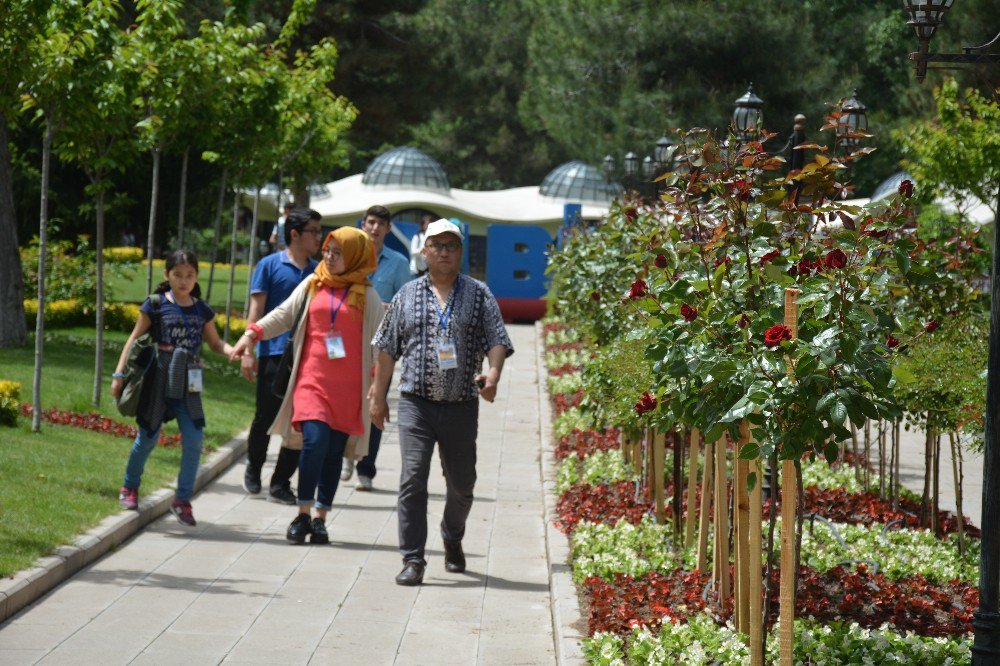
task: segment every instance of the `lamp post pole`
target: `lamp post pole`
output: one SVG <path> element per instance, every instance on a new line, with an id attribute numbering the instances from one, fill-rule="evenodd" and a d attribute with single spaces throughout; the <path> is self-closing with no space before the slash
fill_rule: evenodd
<path id="1" fill-rule="evenodd" d="M 972 648 L 972 664 L 979 666 L 1000 664 L 1000 546 L 1000 437 L 1000 231 L 995 218 L 991 286 L 991 308 L 984 429 L 984 472 L 982 492 L 982 510 L 979 606 L 973 618 L 974 640 Z M 917 82 L 923 82 L 930 63 L 943 63 L 947 66 L 966 64 L 995 66 L 1000 64 L 1000 32 L 988 42 L 979 46 L 964 47 L 962 54 L 942 54 L 929 52 L 930 41 L 955 0 L 904 0 L 904 5 L 919 41 L 919 49 L 908 56 L 915 64 Z M 1000 193 L 998 193 L 998 209 L 1000 209 Z"/>

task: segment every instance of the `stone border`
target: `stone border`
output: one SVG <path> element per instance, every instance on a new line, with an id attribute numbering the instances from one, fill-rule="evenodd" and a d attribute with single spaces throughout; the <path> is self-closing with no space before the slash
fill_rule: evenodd
<path id="1" fill-rule="evenodd" d="M 167 513 L 175 495 L 173 488 L 162 488 L 142 499 L 138 511 L 124 511 L 108 516 L 97 525 L 76 539 L 74 543 L 58 547 L 52 555 L 40 558 L 32 568 L 18 572 L 13 577 L 0 580 L 0 625 L 4 622 L 89 564 L 93 562 L 137 533 L 146 525 Z M 246 430 L 218 449 L 205 461 L 201 463 L 195 483 L 195 493 L 199 491 L 243 457 L 247 449 Z"/>
<path id="2" fill-rule="evenodd" d="M 572 579 L 570 565 L 571 554 L 567 537 L 555 528 L 554 523 L 558 518 L 556 485 L 557 467 L 554 456 L 554 443 L 552 431 L 552 409 L 547 387 L 547 374 L 544 360 L 545 342 L 542 322 L 536 322 L 536 359 L 538 394 L 540 409 L 540 433 L 542 454 L 540 460 L 544 494 L 544 508 L 546 552 L 548 562 L 552 617 L 557 664 L 586 664 L 580 644 L 584 637 L 579 630 L 583 623 L 576 586 Z"/>

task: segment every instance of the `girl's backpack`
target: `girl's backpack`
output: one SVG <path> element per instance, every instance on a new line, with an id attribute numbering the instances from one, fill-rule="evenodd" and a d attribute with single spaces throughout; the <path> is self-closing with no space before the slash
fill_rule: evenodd
<path id="1" fill-rule="evenodd" d="M 136 339 L 128 354 L 125 372 L 124 386 L 121 394 L 116 401 L 117 410 L 124 416 L 135 417 L 138 413 L 143 384 L 155 364 L 157 356 L 157 348 L 159 337 L 159 311 L 162 298 L 161 294 L 153 294 L 148 297 L 154 314 L 151 318 L 153 323 L 148 331 Z"/>

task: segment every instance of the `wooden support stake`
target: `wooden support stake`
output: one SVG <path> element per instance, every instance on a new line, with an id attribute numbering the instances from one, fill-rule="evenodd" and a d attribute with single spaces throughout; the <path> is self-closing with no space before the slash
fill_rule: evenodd
<path id="1" fill-rule="evenodd" d="M 714 556 L 720 602 L 729 597 L 731 592 L 729 568 L 729 529 L 728 498 L 727 451 L 725 435 L 716 442 L 715 498 L 716 538 Z"/>
<path id="2" fill-rule="evenodd" d="M 691 436 L 687 490 L 687 509 L 685 527 L 684 547 L 689 548 L 694 544 L 697 497 L 698 465 L 700 442 L 700 434 L 698 429 L 692 429 Z"/>
<path id="3" fill-rule="evenodd" d="M 739 610 L 737 626 L 740 632 L 749 635 L 752 621 L 750 610 L 750 596 L 749 579 L 751 575 L 750 530 L 750 511 L 749 496 L 747 488 L 749 472 L 749 461 L 739 458 L 739 450 L 750 441 L 750 433 L 748 424 L 745 420 L 740 423 L 739 443 L 736 448 L 735 510 L 734 514 L 738 528 L 735 532 L 736 552 L 737 550 L 736 568 L 737 606 Z"/>
<path id="4" fill-rule="evenodd" d="M 653 464 L 652 466 L 654 478 L 653 487 L 653 496 L 655 503 L 656 519 L 658 524 L 665 524 L 665 471 L 664 467 L 665 461 L 665 441 L 668 433 L 659 432 L 654 436 L 653 445 Z"/>
<path id="5" fill-rule="evenodd" d="M 654 456 L 653 452 L 654 448 L 653 443 L 657 436 L 656 430 L 651 428 L 647 430 L 645 454 L 647 493 L 648 500 L 652 503 L 653 499 L 655 477 L 653 460 Z"/>
<path id="6" fill-rule="evenodd" d="M 697 568 L 700 572 L 707 573 L 707 545 L 713 492 L 714 446 L 712 442 L 706 441 L 705 452 L 705 460 L 702 479 L 702 499 L 699 512 L 699 526 L 697 560 Z"/>
<path id="7" fill-rule="evenodd" d="M 752 469 L 756 475 L 756 482 L 749 498 L 749 546 L 748 550 L 749 578 L 748 594 L 749 598 L 750 636 L 751 666 L 763 666 L 764 619 L 762 613 L 762 575 L 761 570 L 762 548 L 762 467 L 759 459 L 752 462 Z"/>
<path id="8" fill-rule="evenodd" d="M 794 460 L 782 460 L 781 485 L 781 509 L 782 517 L 781 536 L 782 540 L 780 580 L 779 631 L 780 666 L 792 666 L 794 642 L 793 626 L 795 611 L 795 584 L 797 492 L 797 478 Z M 797 319 L 798 311 L 797 298 L 800 290 L 786 287 L 784 302 L 784 325 L 790 329 L 792 339 L 797 338 Z M 793 376 L 794 370 L 786 356 L 789 376 Z"/>

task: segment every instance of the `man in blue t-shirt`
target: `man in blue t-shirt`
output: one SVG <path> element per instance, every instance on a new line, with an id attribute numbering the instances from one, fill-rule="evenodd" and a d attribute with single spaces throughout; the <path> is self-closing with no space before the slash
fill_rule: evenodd
<path id="1" fill-rule="evenodd" d="M 286 249 L 269 255 L 260 261 L 256 267 L 250 285 L 251 299 L 247 323 L 254 323 L 286 300 L 298 284 L 312 274 L 317 263 L 312 257 L 319 251 L 322 236 L 321 215 L 316 211 L 302 208 L 291 211 L 285 219 L 283 232 Z M 260 342 L 256 356 L 244 355 L 241 361 L 241 371 L 249 381 L 257 380 L 255 415 L 248 436 L 248 457 L 243 487 L 251 494 L 261 493 L 261 471 L 265 461 L 270 437 L 267 432 L 279 411 L 282 400 L 272 392 L 271 387 L 280 358 L 289 339 L 287 334 Z M 282 446 L 269 485 L 269 495 L 272 500 L 291 505 L 296 503 L 296 495 L 291 491 L 290 480 L 298 465 L 299 451 Z"/>
<path id="2" fill-rule="evenodd" d="M 375 272 L 368 276 L 384 305 L 388 304 L 403 285 L 412 278 L 409 258 L 399 252 L 385 246 L 386 235 L 391 231 L 391 213 L 386 207 L 379 205 L 368 208 L 362 222 L 362 228 L 372 241 L 378 261 L 378 266 Z M 376 473 L 375 464 L 383 430 L 371 426 L 368 454 L 357 463 L 358 479 L 356 488 L 363 491 L 372 490 L 372 480 Z M 347 481 L 353 473 L 354 461 L 344 457 L 341 479 Z"/>

